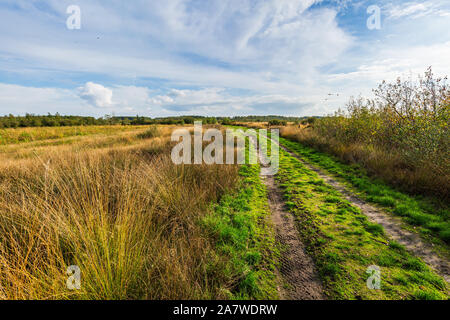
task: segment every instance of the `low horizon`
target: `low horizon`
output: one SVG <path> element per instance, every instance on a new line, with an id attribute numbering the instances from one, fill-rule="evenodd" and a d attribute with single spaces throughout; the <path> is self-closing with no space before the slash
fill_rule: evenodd
<path id="1" fill-rule="evenodd" d="M 0 117 L 7 117 L 11 115 L 15 117 L 26 117 L 26 115 L 31 116 L 41 117 L 50 116 L 58 116 L 56 115 L 67 117 L 87 117 L 102 118 L 106 117 L 119 118 L 133 118 L 140 117 L 156 119 L 159 118 L 181 118 L 185 117 L 212 118 L 241 118 L 260 117 L 264 117 L 271 118 L 269 117 L 292 118 L 297 118 L 320 117 L 324 116 L 312 115 L 301 116 L 287 115 L 279 115 L 275 114 L 265 115 L 259 115 L 253 114 L 230 116 L 210 116 L 190 114 L 173 115 L 169 115 L 161 117 L 152 117 L 138 114 L 132 115 L 119 115 L 107 114 L 100 116 L 86 116 L 74 114 L 62 114 L 58 113 L 52 114 L 48 113 L 40 114 L 29 113 L 25 114 L 8 114 L 0 115 Z"/>

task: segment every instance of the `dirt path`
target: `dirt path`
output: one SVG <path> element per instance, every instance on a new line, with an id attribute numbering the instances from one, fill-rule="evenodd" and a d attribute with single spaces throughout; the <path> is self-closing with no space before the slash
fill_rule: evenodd
<path id="1" fill-rule="evenodd" d="M 325 299 L 321 282 L 312 259 L 306 252 L 303 244 L 300 239 L 293 215 L 285 210 L 284 202 L 280 191 L 275 181 L 273 176 L 267 176 L 261 175 L 261 179 L 265 184 L 267 188 L 269 201 L 269 205 L 272 215 L 272 220 L 276 230 L 276 239 L 282 245 L 283 249 L 281 253 L 281 267 L 280 272 L 283 283 L 279 285 L 278 289 L 281 299 L 290 300 L 312 300 Z"/>
<path id="2" fill-rule="evenodd" d="M 291 151 L 279 143 L 281 148 L 300 161 L 308 168 L 314 171 L 328 184 L 332 186 L 336 189 L 349 201 L 358 208 L 372 221 L 383 226 L 387 235 L 391 238 L 404 246 L 410 252 L 419 257 L 445 279 L 450 284 L 450 264 L 448 260 L 439 256 L 433 249 L 432 245 L 423 241 L 418 234 L 408 231 L 401 227 L 402 221 L 398 218 L 394 217 L 374 206 L 366 202 L 358 197 L 350 191 L 340 182 L 334 179 L 317 168 L 304 161 L 301 157 Z"/>

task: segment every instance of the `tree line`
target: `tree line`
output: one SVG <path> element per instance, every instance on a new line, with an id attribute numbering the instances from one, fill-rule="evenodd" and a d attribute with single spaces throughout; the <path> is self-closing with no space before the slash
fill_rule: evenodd
<path id="1" fill-rule="evenodd" d="M 86 116 L 73 116 L 61 115 L 57 113 L 53 115 L 49 113 L 50 114 L 44 115 L 27 114 L 24 116 L 15 116 L 11 114 L 0 117 L 0 128 L 46 127 L 86 126 L 95 125 L 151 125 L 155 124 L 176 125 L 192 124 L 196 121 L 201 121 L 205 124 L 216 124 L 218 123 L 226 125 L 232 124 L 235 122 L 271 122 L 275 124 L 281 124 L 289 122 L 299 122 L 305 118 L 276 116 L 247 116 L 225 117 L 182 116 L 172 117 L 153 118 L 136 115 L 131 117 L 105 115 L 98 118 Z"/>

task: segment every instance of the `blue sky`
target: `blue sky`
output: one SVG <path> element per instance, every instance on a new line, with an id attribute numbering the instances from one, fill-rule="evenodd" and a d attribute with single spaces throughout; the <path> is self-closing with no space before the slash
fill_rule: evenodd
<path id="1" fill-rule="evenodd" d="M 0 114 L 51 113 L 101 116 L 105 114 L 159 116 L 190 114 L 218 116 L 275 114 L 300 116 L 329 114 L 343 106 L 350 96 L 369 95 L 378 82 L 423 73 L 430 64 L 438 76 L 450 75 L 450 0 L 403 1 L 365 0 L 228 0 L 137 0 L 131 1 L 107 0 L 0 0 Z M 77 5 L 81 11 L 81 29 L 69 30 L 65 24 L 69 16 L 66 11 L 70 5 Z M 381 29 L 367 29 L 367 8 L 372 5 L 379 7 L 381 14 Z"/>

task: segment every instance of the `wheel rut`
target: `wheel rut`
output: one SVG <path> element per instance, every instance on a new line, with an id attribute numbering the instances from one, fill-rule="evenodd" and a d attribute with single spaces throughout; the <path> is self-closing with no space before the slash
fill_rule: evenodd
<path id="1" fill-rule="evenodd" d="M 322 300 L 326 299 L 321 281 L 317 272 L 316 267 L 312 259 L 306 252 L 305 247 L 300 239 L 295 220 L 292 214 L 286 210 L 281 192 L 273 176 L 260 175 L 267 188 L 269 205 L 272 214 L 271 216 L 276 232 L 276 240 L 282 245 L 281 260 L 281 267 L 279 271 L 282 282 L 278 287 L 278 291 L 281 299 L 288 300 Z"/>

